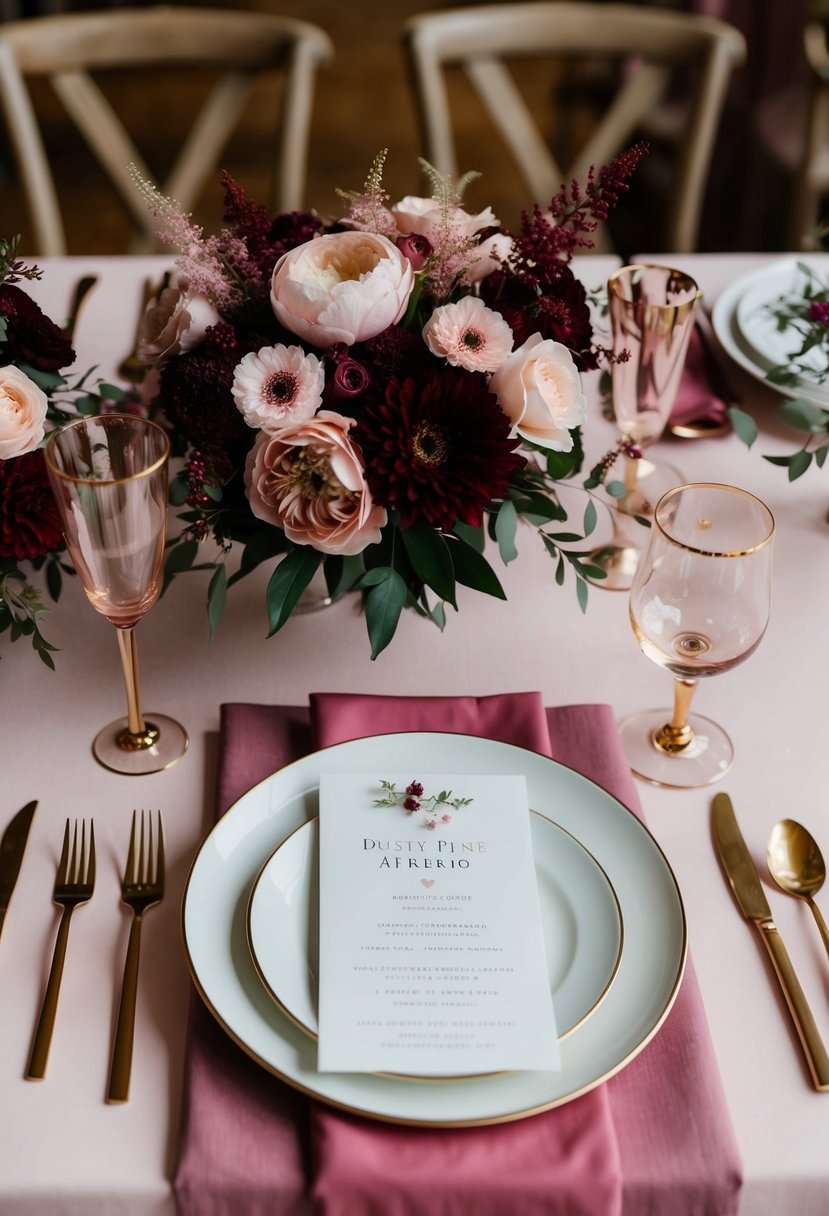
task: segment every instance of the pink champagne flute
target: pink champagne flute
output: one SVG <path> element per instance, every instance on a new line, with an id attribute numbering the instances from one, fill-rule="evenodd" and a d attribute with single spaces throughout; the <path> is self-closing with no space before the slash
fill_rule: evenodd
<path id="1" fill-rule="evenodd" d="M 159 713 L 145 719 L 141 705 L 135 626 L 159 597 L 166 532 L 169 442 L 163 428 L 144 418 L 110 413 L 73 422 L 50 435 L 45 451 L 48 473 L 62 521 L 67 547 L 90 604 L 116 627 L 126 689 L 127 716 L 104 727 L 93 741 L 93 755 L 106 768 L 126 774 L 152 773 L 167 768 L 183 756 L 188 744 L 187 733 L 177 721 Z"/>

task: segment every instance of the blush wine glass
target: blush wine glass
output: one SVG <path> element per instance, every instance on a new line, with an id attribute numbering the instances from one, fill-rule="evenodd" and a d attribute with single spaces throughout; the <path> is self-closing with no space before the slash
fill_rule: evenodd
<path id="1" fill-rule="evenodd" d="M 690 713 L 690 704 L 699 680 L 727 671 L 748 658 L 760 643 L 769 620 L 774 522 L 768 506 L 747 491 L 728 485 L 702 483 L 679 486 L 667 492 L 656 505 L 649 541 L 635 574 L 629 600 L 631 625 L 644 654 L 674 675 L 674 710 L 653 710 L 634 714 L 620 725 L 622 743 L 634 774 L 655 784 L 675 788 L 694 788 L 712 783 L 724 775 L 733 761 L 733 746 L 726 732 L 712 720 Z"/>
<path id="2" fill-rule="evenodd" d="M 676 398 L 701 293 L 695 281 L 682 271 L 662 265 L 636 264 L 619 268 L 608 280 L 608 303 L 614 359 L 611 369 L 613 415 L 624 440 L 644 453 L 637 457 L 621 454 L 609 476 L 624 485 L 625 493 L 615 500 L 613 539 L 591 554 L 591 562 L 605 571 L 605 578 L 592 580 L 596 586 L 612 590 L 629 590 L 641 551 L 643 530 L 631 517 L 650 518 L 661 494 L 684 480 L 677 470 L 644 454 L 663 434 Z"/>
<path id="3" fill-rule="evenodd" d="M 168 716 L 153 713 L 151 719 L 144 717 L 141 702 L 135 627 L 159 596 L 166 531 L 169 441 L 161 426 L 138 416 L 111 414 L 77 420 L 50 434 L 45 451 L 48 473 L 62 521 L 67 548 L 90 604 L 116 627 L 126 689 L 127 716 L 104 727 L 93 741 L 93 754 L 104 767 L 120 773 L 143 774 L 166 769 L 183 756 L 189 743 L 184 727 Z"/>

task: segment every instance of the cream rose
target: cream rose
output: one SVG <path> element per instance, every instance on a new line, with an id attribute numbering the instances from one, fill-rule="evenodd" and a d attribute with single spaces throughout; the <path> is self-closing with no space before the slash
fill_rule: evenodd
<path id="1" fill-rule="evenodd" d="M 348 345 L 374 337 L 403 317 L 414 282 L 414 274 L 411 264 L 387 237 L 367 232 L 349 231 L 317 237 L 283 255 L 276 264 L 272 278 L 271 303 L 278 321 L 290 331 L 314 346 L 324 348 L 340 342 Z"/>
<path id="2" fill-rule="evenodd" d="M 581 388 L 580 376 L 569 350 L 562 344 L 535 333 L 520 347 L 511 354 L 491 379 L 490 388 L 496 395 L 501 407 L 513 425 L 513 433 L 543 447 L 565 452 L 573 450 L 573 438 L 569 431 L 585 422 L 586 404 Z"/>
<path id="3" fill-rule="evenodd" d="M 444 223 L 441 206 L 437 199 L 406 196 L 391 208 L 400 232 L 405 235 L 416 233 L 431 240 Z M 470 264 L 461 281 L 466 285 L 474 284 L 498 268 L 509 253 L 512 246 L 512 238 L 502 233 L 496 233 L 482 241 L 470 258 Z M 490 207 L 474 215 L 459 207 L 449 207 L 448 220 L 460 240 L 469 239 L 480 231 L 499 226 L 499 221 Z"/>
<path id="4" fill-rule="evenodd" d="M 139 359 L 149 366 L 160 367 L 171 358 L 181 353 L 186 353 L 196 347 L 204 338 L 207 327 L 218 324 L 221 319 L 217 310 L 204 296 L 190 293 L 188 283 L 183 280 L 176 284 L 165 288 L 157 299 L 149 304 L 143 318 L 137 351 Z"/>
<path id="5" fill-rule="evenodd" d="M 0 367 L 0 459 L 7 459 L 25 454 L 37 448 L 44 435 L 44 423 L 48 404 L 46 395 L 31 379 L 15 366 Z"/>
<path id="6" fill-rule="evenodd" d="M 245 487 L 253 515 L 283 529 L 287 538 L 297 544 L 309 544 L 325 554 L 352 555 L 379 541 L 387 516 L 386 510 L 374 504 L 365 480 L 362 456 L 347 435 L 355 420 L 322 409 L 314 418 L 285 427 L 271 437 L 261 432 L 248 456 L 245 471 Z"/>

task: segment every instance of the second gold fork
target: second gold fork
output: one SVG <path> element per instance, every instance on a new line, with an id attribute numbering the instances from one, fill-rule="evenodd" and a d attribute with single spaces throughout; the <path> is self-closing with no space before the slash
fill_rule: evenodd
<path id="1" fill-rule="evenodd" d="M 142 918 L 145 911 L 163 898 L 165 877 L 164 843 L 161 813 L 157 812 L 157 829 L 154 837 L 152 816 L 148 815 L 145 832 L 145 816 L 142 810 L 139 829 L 133 812 L 128 854 L 122 885 L 122 900 L 133 912 L 113 1051 L 107 1100 L 110 1104 L 128 1101 L 132 1060 Z"/>

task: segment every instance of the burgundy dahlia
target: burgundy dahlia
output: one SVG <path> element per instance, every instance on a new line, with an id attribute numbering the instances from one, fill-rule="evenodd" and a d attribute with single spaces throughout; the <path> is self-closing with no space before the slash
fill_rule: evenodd
<path id="1" fill-rule="evenodd" d="M 36 450 L 20 456 L 0 461 L 0 558 L 9 558 L 19 561 L 30 560 L 45 556 L 60 546 L 62 541 L 62 529 L 57 508 L 49 482 L 42 450 Z"/>
<path id="2" fill-rule="evenodd" d="M 5 342 L 2 351 L 2 362 L 7 363 L 22 361 L 42 371 L 57 372 L 73 363 L 76 356 L 69 335 L 45 315 L 35 301 L 14 284 L 0 283 L 0 315 L 7 323 Z"/>
<path id="3" fill-rule="evenodd" d="M 482 375 L 437 369 L 420 378 L 390 379 L 382 397 L 366 400 L 355 435 L 365 457 L 366 477 L 375 502 L 398 511 L 404 529 L 420 520 L 447 532 L 458 519 L 474 527 L 482 524 L 484 507 L 505 494 L 512 476 L 525 462 L 515 450 L 519 441 L 510 437 L 510 425 Z"/>
<path id="4" fill-rule="evenodd" d="M 231 391 L 236 366 L 248 350 L 227 338 L 228 326 L 217 326 L 215 335 L 209 330 L 205 341 L 182 358 L 172 359 L 162 367 L 160 378 L 160 396 L 168 422 L 181 437 L 197 448 L 237 448 L 252 436 L 235 404 Z M 258 349 L 263 343 L 255 339 L 251 349 Z"/>
<path id="5" fill-rule="evenodd" d="M 569 266 L 560 263 L 548 270 L 546 279 L 535 285 L 517 276 L 497 273 L 484 281 L 482 294 L 489 305 L 500 311 L 513 331 L 516 347 L 523 344 L 532 333 L 538 332 L 546 339 L 552 339 L 568 347 L 582 371 L 597 366 L 596 354 L 592 351 L 593 330 L 585 287 L 575 276 Z"/>

